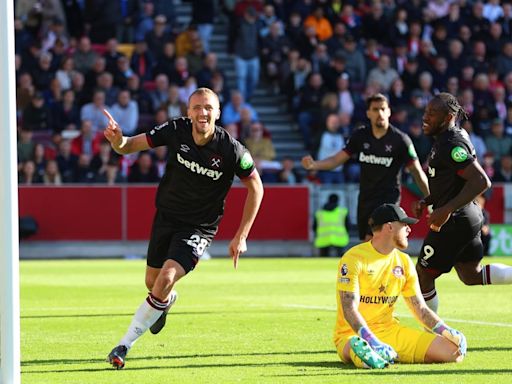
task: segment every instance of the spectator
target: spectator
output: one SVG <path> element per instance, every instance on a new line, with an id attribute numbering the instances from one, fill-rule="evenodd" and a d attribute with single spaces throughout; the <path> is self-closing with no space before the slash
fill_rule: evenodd
<path id="1" fill-rule="evenodd" d="M 163 55 L 163 49 L 166 42 L 173 40 L 172 36 L 168 29 L 167 22 L 167 18 L 163 15 L 158 15 L 155 17 L 153 29 L 145 35 L 144 40 L 146 42 L 148 50 L 150 51 L 157 60 Z M 178 46 L 177 51 L 178 53 Z"/>
<path id="2" fill-rule="evenodd" d="M 258 116 L 256 110 L 248 103 L 244 101 L 244 97 L 242 93 L 238 90 L 231 90 L 231 98 L 229 102 L 224 105 L 221 116 L 221 120 L 223 125 L 233 123 L 237 123 L 241 120 L 240 115 L 242 109 L 246 108 L 251 111 L 251 120 L 255 121 L 258 120 Z"/>
<path id="3" fill-rule="evenodd" d="M 388 92 L 394 80 L 399 76 L 397 71 L 390 66 L 390 58 L 387 54 L 382 54 L 379 59 L 377 67 L 369 71 L 367 79 L 367 84 L 371 84 L 375 83 L 379 85 L 381 92 Z"/>
<path id="4" fill-rule="evenodd" d="M 115 88 L 126 88 L 127 84 L 129 78 L 134 75 L 134 71 L 131 69 L 130 64 L 128 58 L 124 56 L 120 56 L 117 61 L 116 65 L 116 69 L 112 72 L 113 78 L 113 84 Z"/>
<path id="5" fill-rule="evenodd" d="M 109 166 L 114 165 L 117 169 L 118 165 L 118 161 L 117 163 L 118 156 L 113 152 L 109 142 L 103 138 L 99 144 L 99 151 L 93 156 L 91 160 L 90 167 L 95 174 L 97 182 L 106 182 L 109 178 Z"/>
<path id="6" fill-rule="evenodd" d="M 492 122 L 491 126 L 490 135 L 485 138 L 485 143 L 488 151 L 493 153 L 497 162 L 499 162 L 502 156 L 510 154 L 512 149 L 512 138 L 505 135 L 503 122 L 499 118 L 495 118 Z"/>
<path id="7" fill-rule="evenodd" d="M 299 128 L 302 134 L 305 148 L 307 149 L 311 149 L 312 139 L 317 131 L 321 116 L 321 102 L 326 92 L 321 74 L 312 72 L 305 86 L 300 90 L 298 107 L 297 110 L 298 114 L 297 118 Z"/>
<path id="8" fill-rule="evenodd" d="M 421 120 L 413 120 L 410 125 L 408 132 L 417 154 L 420 163 L 424 169 L 427 163 L 427 159 L 431 149 L 432 145 L 431 140 L 423 134 L 422 124 Z"/>
<path id="9" fill-rule="evenodd" d="M 176 84 L 180 87 L 184 86 L 185 83 L 191 74 L 188 68 L 188 62 L 186 57 L 178 57 L 175 61 L 174 69 L 173 69 L 169 78 L 169 81 Z"/>
<path id="10" fill-rule="evenodd" d="M 339 129 L 339 118 L 337 114 L 331 114 L 327 116 L 325 123 L 325 131 L 321 134 L 320 143 L 317 156 L 317 160 L 323 160 L 333 155 L 342 150 L 345 146 L 345 141 Z M 343 183 L 343 164 L 330 170 L 322 170 L 318 172 L 318 176 L 320 179 L 322 184 L 339 184 Z"/>
<path id="11" fill-rule="evenodd" d="M 120 14 L 120 19 L 116 26 L 116 36 L 118 41 L 122 43 L 131 43 L 134 41 L 135 31 L 136 26 L 138 21 L 138 17 L 140 12 L 140 0 L 119 0 Z"/>
<path id="12" fill-rule="evenodd" d="M 105 60 L 105 68 L 108 72 L 112 73 L 116 72 L 118 59 L 121 57 L 126 57 L 125 55 L 118 51 L 118 40 L 115 38 L 111 38 L 106 42 L 105 47 L 106 49 L 102 56 Z"/>
<path id="13" fill-rule="evenodd" d="M 474 131 L 472 122 L 469 120 L 465 120 L 462 124 L 462 128 L 466 130 L 475 149 L 476 155 L 480 162 L 484 159 L 484 155 L 488 152 L 484 139 L 475 133 Z"/>
<path id="14" fill-rule="evenodd" d="M 105 91 L 97 89 L 99 90 L 94 91 L 92 102 L 86 104 L 81 108 L 80 115 L 80 120 L 90 120 L 92 124 L 92 129 L 94 133 L 103 130 L 106 126 L 109 120 L 104 116 L 103 110 L 107 107 L 105 103 Z"/>
<path id="15" fill-rule="evenodd" d="M 75 94 L 73 90 L 69 89 L 63 92 L 62 100 L 52 106 L 51 111 L 52 130 L 55 132 L 60 132 L 68 125 L 72 124 L 77 126 L 80 121 L 80 110 L 78 106 L 75 101 Z"/>
<path id="16" fill-rule="evenodd" d="M 284 157 L 281 162 L 281 169 L 277 173 L 277 183 L 281 183 L 289 185 L 295 185 L 300 183 L 302 179 L 301 175 L 300 175 L 295 166 L 294 160 L 290 157 Z M 318 179 L 318 184 L 320 183 Z"/>
<path id="17" fill-rule="evenodd" d="M 312 14 L 306 17 L 304 21 L 304 28 L 312 27 L 315 29 L 316 35 L 319 40 L 323 42 L 329 39 L 333 34 L 332 26 L 328 19 L 324 15 L 324 11 L 322 6 L 316 6 Z"/>
<path id="18" fill-rule="evenodd" d="M 163 74 L 161 74 L 156 77 L 155 82 L 156 88 L 149 93 L 152 103 L 152 109 L 155 111 L 162 107 L 168 100 L 168 96 L 169 80 L 167 76 Z"/>
<path id="19" fill-rule="evenodd" d="M 256 22 L 257 18 L 257 11 L 252 7 L 248 7 L 243 14 L 243 18 L 240 22 L 240 25 L 234 45 L 235 65 L 237 80 L 237 88 L 242 94 L 245 100 L 249 101 L 259 82 L 260 70 L 259 47 L 259 38 L 258 27 Z"/>
<path id="20" fill-rule="evenodd" d="M 190 74 L 194 74 L 198 72 L 202 68 L 203 62 L 205 56 L 205 52 L 201 40 L 196 40 L 193 44 L 192 50 L 185 56 L 187 63 L 187 68 Z"/>
<path id="21" fill-rule="evenodd" d="M 150 153 L 146 151 L 140 153 L 136 162 L 132 166 L 129 173 L 128 178 L 128 183 L 155 183 L 159 181 L 158 171 L 156 167 L 153 163 Z"/>
<path id="22" fill-rule="evenodd" d="M 503 16 L 503 9 L 501 5 L 501 1 L 499 0 L 488 0 L 483 6 L 482 14 L 484 18 L 488 20 L 492 23 L 499 19 L 499 18 Z"/>
<path id="23" fill-rule="evenodd" d="M 505 133 L 508 136 L 512 136 L 512 104 L 508 102 L 507 107 L 507 113 L 506 117 L 504 121 Z"/>
<path id="24" fill-rule="evenodd" d="M 150 96 L 148 92 L 141 87 L 139 76 L 134 74 L 129 78 L 127 80 L 127 89 L 130 91 L 131 99 L 137 103 L 140 114 L 148 114 L 152 112 L 152 101 Z"/>
<path id="25" fill-rule="evenodd" d="M 72 77 L 74 70 L 74 61 L 72 57 L 65 57 L 62 62 L 59 70 L 56 71 L 55 76 L 59 83 L 62 90 L 64 91 L 70 89 L 72 85 Z"/>
<path id="26" fill-rule="evenodd" d="M 42 181 L 38 174 L 36 170 L 35 164 L 33 160 L 26 160 L 22 165 L 21 171 L 19 175 L 19 184 L 29 185 L 41 183 Z"/>
<path id="27" fill-rule="evenodd" d="M 504 78 L 503 77 L 512 72 L 512 41 L 508 41 L 504 43 L 501 54 L 497 56 L 496 63 L 496 69 L 500 77 Z"/>
<path id="28" fill-rule="evenodd" d="M 21 73 L 17 82 L 16 95 L 16 107 L 19 114 L 30 104 L 33 96 L 36 90 L 34 85 L 32 81 L 32 74 L 26 72 Z"/>
<path id="29" fill-rule="evenodd" d="M 508 183 L 512 182 L 512 156 L 509 154 L 507 154 L 502 156 L 499 160 L 499 166 L 494 175 L 492 179 L 493 182 L 503 182 Z"/>
<path id="30" fill-rule="evenodd" d="M 174 84 L 170 84 L 168 92 L 168 99 L 165 105 L 166 110 L 168 115 L 170 119 L 183 116 L 187 116 L 187 111 L 186 103 L 180 100 L 179 95 L 179 87 Z M 167 147 L 162 147 L 165 148 Z"/>
<path id="31" fill-rule="evenodd" d="M 46 185 L 51 185 L 58 186 L 62 184 L 62 180 L 58 165 L 56 160 L 48 160 L 48 161 L 45 168 L 45 172 L 43 176 L 43 183 Z"/>
<path id="32" fill-rule="evenodd" d="M 98 84 L 98 80 L 99 76 L 106 72 L 106 59 L 101 56 L 96 57 L 92 68 L 84 75 L 84 79 L 85 83 L 84 85 L 86 93 L 87 93 L 87 97 L 92 98 L 93 93 Z"/>
<path id="33" fill-rule="evenodd" d="M 46 158 L 45 147 L 42 143 L 36 143 L 35 145 L 32 159 L 34 163 L 35 167 L 35 171 L 37 175 L 37 178 L 42 181 L 46 166 L 47 160 Z"/>
<path id="34" fill-rule="evenodd" d="M 192 24 L 197 25 L 197 29 L 200 40 L 205 53 L 210 53 L 210 41 L 212 34 L 213 30 L 213 26 L 215 14 L 215 1 L 211 0 L 204 0 L 200 2 L 192 1 Z"/>
<path id="35" fill-rule="evenodd" d="M 276 95 L 279 91 L 279 69 L 286 58 L 289 50 L 289 42 L 286 36 L 282 32 L 282 27 L 281 22 L 277 20 L 270 24 L 268 33 L 262 40 L 261 58 L 263 63 L 266 80 L 271 84 L 273 90 Z"/>
<path id="36" fill-rule="evenodd" d="M 78 156 L 78 160 L 76 169 L 74 182 L 79 183 L 90 183 L 95 182 L 96 178 L 96 174 L 94 172 L 91 167 L 91 155 L 89 154 L 83 153 Z"/>
<path id="37" fill-rule="evenodd" d="M 382 44 L 387 44 L 389 40 L 389 25 L 385 17 L 383 10 L 383 6 L 381 2 L 373 2 L 369 13 L 363 16 L 362 21 L 362 30 L 364 31 L 363 36 L 367 39 L 373 39 Z"/>
<path id="38" fill-rule="evenodd" d="M 130 60 L 130 67 L 138 76 L 142 82 L 149 81 L 153 79 L 153 75 L 154 57 L 152 52 L 148 51 L 148 47 L 145 41 L 141 40 L 136 42 L 134 50 Z"/>
<path id="39" fill-rule="evenodd" d="M 335 80 L 336 88 L 336 92 L 338 100 L 339 108 L 339 112 L 346 113 L 351 116 L 354 114 L 355 107 L 355 103 L 354 98 L 350 89 L 350 78 L 347 73 L 343 73 Z"/>
<path id="40" fill-rule="evenodd" d="M 154 3 L 151 1 L 144 1 L 142 5 L 142 12 L 139 18 L 135 31 L 134 37 L 134 41 L 138 42 L 143 41 L 145 37 L 154 27 Z"/>
<path id="41" fill-rule="evenodd" d="M 92 68 L 97 57 L 97 53 L 92 50 L 91 40 L 86 36 L 82 36 L 79 41 L 77 49 L 73 54 L 73 58 L 75 65 L 75 69 L 85 75 Z"/>
<path id="42" fill-rule="evenodd" d="M 73 182 L 75 179 L 77 169 L 78 161 L 78 156 L 71 152 L 71 141 L 67 139 L 64 139 L 59 143 L 58 152 L 56 159 L 58 166 L 60 176 L 61 174 L 62 182 L 66 183 Z"/>
<path id="43" fill-rule="evenodd" d="M 212 88 L 212 84 L 211 81 L 214 73 L 220 73 L 223 78 L 226 78 L 221 68 L 219 68 L 217 54 L 212 52 L 208 52 L 205 56 L 203 60 L 203 64 L 201 68 L 195 75 L 196 79 L 197 79 L 198 87 L 205 87 Z"/>
<path id="44" fill-rule="evenodd" d="M 193 50 L 194 43 L 200 39 L 197 29 L 197 26 L 193 24 L 189 24 L 186 30 L 185 30 L 178 35 L 176 39 L 176 53 L 177 57 L 185 56 Z"/>
<path id="45" fill-rule="evenodd" d="M 48 89 L 51 81 L 55 76 L 55 74 L 51 67 L 52 58 L 52 54 L 47 52 L 48 53 L 42 53 L 38 61 L 37 67 L 33 68 L 32 73 L 33 82 L 36 88 L 41 91 Z"/>
<path id="46" fill-rule="evenodd" d="M 275 171 L 278 166 L 274 161 L 276 154 L 272 141 L 269 137 L 264 137 L 264 128 L 262 123 L 258 121 L 254 121 L 251 125 L 250 133 L 249 137 L 245 140 L 245 144 L 252 156 L 259 172 L 262 176 L 262 181 L 271 181 L 267 178 L 268 174 L 275 175 Z"/>
<path id="47" fill-rule="evenodd" d="M 189 98 L 192 94 L 197 88 L 197 82 L 194 76 L 189 76 L 186 80 L 183 86 L 179 87 L 179 100 L 184 103 L 188 102 Z"/>
<path id="48" fill-rule="evenodd" d="M 42 92 L 35 92 L 33 96 L 29 105 L 23 110 L 22 117 L 23 124 L 24 128 L 28 129 L 32 131 L 48 131 L 52 129 L 51 119 L 50 112 L 48 108 L 45 104 L 44 98 Z"/>
<path id="49" fill-rule="evenodd" d="M 26 128 L 20 127 L 18 130 L 17 153 L 18 160 L 18 166 L 25 162 L 29 160 L 33 160 L 34 150 L 36 144 L 33 139 L 33 134 L 32 130 Z"/>
<path id="50" fill-rule="evenodd" d="M 157 59 L 153 72 L 155 76 L 162 73 L 167 75 L 170 79 L 174 70 L 176 58 L 176 49 L 174 41 L 169 41 L 164 44 L 163 53 L 161 57 Z"/>
<path id="51" fill-rule="evenodd" d="M 137 133 L 137 127 L 139 119 L 139 112 L 137 103 L 131 99 L 129 90 L 121 90 L 118 95 L 117 102 L 111 107 L 110 112 L 114 118 L 123 128 L 124 134 L 128 136 L 132 136 Z"/>
<path id="52" fill-rule="evenodd" d="M 97 85 L 96 89 L 102 90 L 105 95 L 105 105 L 112 106 L 116 102 L 118 95 L 119 89 L 115 86 L 114 86 L 112 74 L 108 72 L 104 72 L 98 76 L 97 81 Z"/>

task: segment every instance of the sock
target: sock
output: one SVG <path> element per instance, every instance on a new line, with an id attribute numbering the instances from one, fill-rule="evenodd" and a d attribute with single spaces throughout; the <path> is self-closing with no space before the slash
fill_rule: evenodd
<path id="1" fill-rule="evenodd" d="M 126 333 L 120 341 L 118 345 L 125 345 L 129 350 L 135 342 L 149 327 L 155 323 L 169 303 L 167 302 L 162 302 L 150 294 L 148 296 L 140 306 L 133 316 L 132 321 Z"/>
<path id="2" fill-rule="evenodd" d="M 358 368 L 370 368 L 365 362 L 356 355 L 354 351 L 350 348 L 349 352 L 350 356 L 351 359 L 354 365 Z"/>
<path id="3" fill-rule="evenodd" d="M 499 284 L 512 284 L 512 266 L 501 264 L 491 264 L 489 265 L 485 265 L 482 270 L 482 285 Z"/>
<path id="4" fill-rule="evenodd" d="M 422 294 L 425 301 L 428 307 L 433 311 L 437 313 L 438 307 L 439 302 L 436 290 L 435 288 L 430 291 Z"/>

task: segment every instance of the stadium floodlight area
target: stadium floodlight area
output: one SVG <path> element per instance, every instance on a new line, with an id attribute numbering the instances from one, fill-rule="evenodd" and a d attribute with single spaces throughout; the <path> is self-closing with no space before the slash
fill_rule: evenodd
<path id="1" fill-rule="evenodd" d="M 0 223 L 0 384 L 20 384 L 20 346 L 19 305 L 19 266 L 18 225 L 17 169 L 16 136 L 17 132 L 16 119 L 15 92 L 14 21 L 13 1 L 0 1 L 0 114 L 0 142 L 2 146 L 0 153 Z"/>

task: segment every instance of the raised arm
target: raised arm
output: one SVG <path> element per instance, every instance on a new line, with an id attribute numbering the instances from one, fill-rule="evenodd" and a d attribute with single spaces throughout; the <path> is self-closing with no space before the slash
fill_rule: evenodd
<path id="1" fill-rule="evenodd" d="M 336 167 L 345 163 L 351 158 L 345 150 L 341 150 L 334 155 L 322 160 L 315 161 L 310 155 L 303 157 L 301 162 L 303 167 L 307 170 L 330 170 L 336 168 Z"/>
<path id="2" fill-rule="evenodd" d="M 248 193 L 246 198 L 240 225 L 234 237 L 229 244 L 229 250 L 230 254 L 233 259 L 235 269 L 237 268 L 239 256 L 247 250 L 246 240 L 253 224 L 260 206 L 264 192 L 262 183 L 258 173 L 255 169 L 250 176 L 241 180 L 248 190 Z"/>
<path id="3" fill-rule="evenodd" d="M 104 108 L 103 112 L 109 121 L 107 126 L 105 129 L 104 134 L 106 138 L 110 143 L 115 152 L 122 155 L 145 150 L 149 149 L 150 147 L 145 134 L 141 134 L 131 137 L 123 136 L 121 128 L 108 111 Z"/>

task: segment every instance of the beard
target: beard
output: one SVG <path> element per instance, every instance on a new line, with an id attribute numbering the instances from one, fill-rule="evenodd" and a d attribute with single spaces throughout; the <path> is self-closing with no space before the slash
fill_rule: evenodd
<path id="1" fill-rule="evenodd" d="M 403 250 L 407 249 L 408 245 L 408 241 L 407 237 L 403 236 L 398 235 L 400 234 L 395 234 L 393 238 L 395 245 L 395 247 L 401 250 Z"/>

